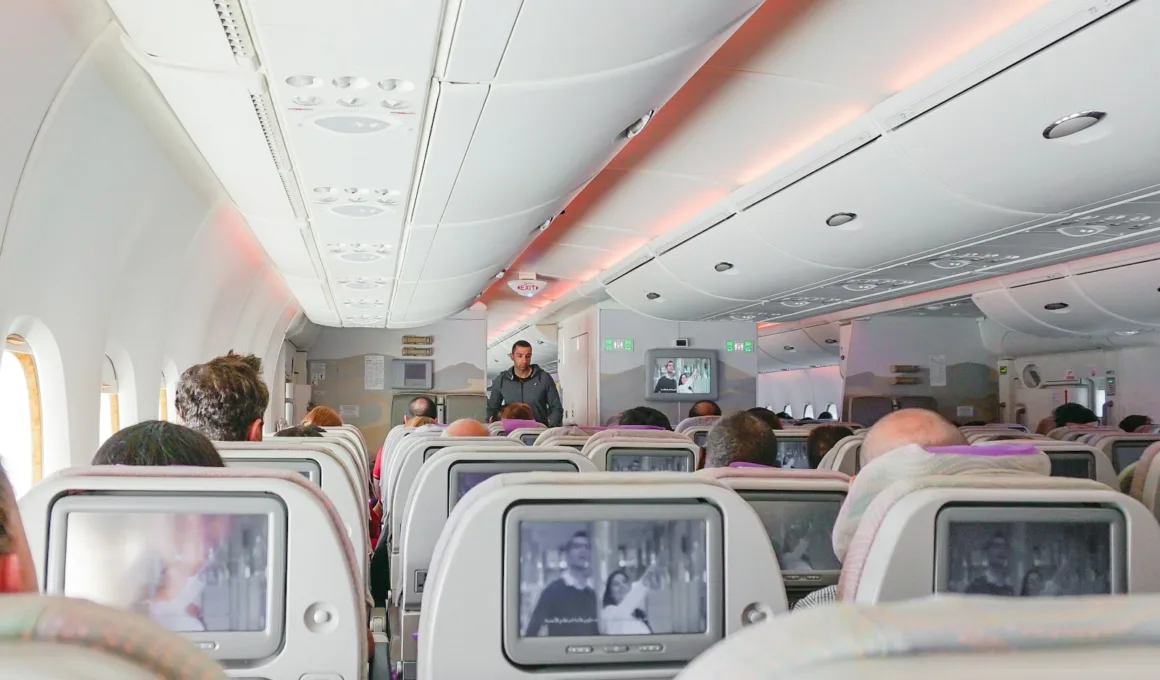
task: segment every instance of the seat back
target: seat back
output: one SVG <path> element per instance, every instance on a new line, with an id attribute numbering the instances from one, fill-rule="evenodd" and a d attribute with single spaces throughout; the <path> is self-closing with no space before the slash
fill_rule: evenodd
<path id="1" fill-rule="evenodd" d="M 696 468 L 700 447 L 689 439 L 682 436 L 682 439 L 650 439 L 642 437 L 616 438 L 606 438 L 592 447 L 591 439 L 582 455 L 586 455 L 600 470 L 623 472 L 654 472 L 659 471 L 682 472 L 693 472 Z"/>
<path id="2" fill-rule="evenodd" d="M 962 680 L 984 677 L 993 680 L 1079 680 L 1104 674 L 1111 667 L 1124 678 L 1149 678 L 1160 657 L 1160 597 L 1010 598 L 984 598 L 950 595 L 874 606 L 840 604 L 777 618 L 737 633 L 698 658 L 678 675 L 679 680 L 790 678 L 797 680 L 924 680 L 934 677 Z"/>
<path id="3" fill-rule="evenodd" d="M 872 603 L 911 599 L 939 592 L 1009 595 L 1160 593 L 1160 573 L 1151 567 L 1160 557 L 1160 527 L 1138 501 L 1092 480 L 1042 476 L 1028 473 L 973 470 L 950 476 L 915 477 L 897 482 L 875 497 L 852 538 L 843 563 L 838 596 L 843 600 Z"/>
<path id="4" fill-rule="evenodd" d="M 714 640 L 786 609 L 776 559 L 759 518 L 744 500 L 722 484 L 696 475 L 665 473 L 626 475 L 599 472 L 587 474 L 529 473 L 494 476 L 479 486 L 454 508 L 434 551 L 418 637 L 418 678 L 529 677 L 526 666 L 536 665 L 536 678 L 670 678 L 682 664 Z M 591 545 L 590 578 L 591 596 L 561 600 L 567 581 L 560 576 L 561 548 L 583 538 L 584 531 Z M 620 609 L 599 604 L 609 579 L 619 569 L 634 583 Z M 656 565 L 654 575 L 637 582 L 646 565 Z M 626 610 L 634 604 L 646 616 L 647 624 Z M 701 634 L 665 634 L 671 631 L 706 631 Z"/>
<path id="5" fill-rule="evenodd" d="M 40 680 L 224 680 L 228 677 L 222 667 L 186 640 L 141 616 L 82 600 L 30 594 L 26 595 L 6 595 L 0 599 L 0 656 L 3 660 L 3 677 L 16 679 L 33 678 Z"/>
<path id="6" fill-rule="evenodd" d="M 698 475 L 716 479 L 733 489 L 751 505 L 761 518 L 778 558 L 788 601 L 791 606 L 817 589 L 837 584 L 841 566 L 832 548 L 832 533 L 841 505 L 847 494 L 849 481 L 846 475 L 832 471 L 731 467 L 700 470 Z"/>
<path id="7" fill-rule="evenodd" d="M 120 608 L 141 608 L 153 619 L 182 632 L 238 677 L 297 680 L 307 671 L 351 678 L 360 678 L 366 663 L 367 608 L 356 555 L 337 512 L 322 490 L 292 471 L 214 468 L 104 466 L 68 469 L 44 480 L 21 499 L 20 507 L 39 579 L 46 593 L 82 597 Z M 191 573 L 168 585 L 156 575 Z M 197 618 L 183 603 L 199 603 Z M 201 554 L 202 566 L 184 560 Z M 230 574 L 244 574 L 244 579 L 231 579 Z"/>

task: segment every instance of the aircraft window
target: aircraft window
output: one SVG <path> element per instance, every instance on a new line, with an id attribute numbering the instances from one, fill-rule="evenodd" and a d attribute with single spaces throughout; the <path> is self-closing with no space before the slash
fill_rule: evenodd
<path id="1" fill-rule="evenodd" d="M 826 410 L 832 415 L 835 420 L 840 420 L 838 409 L 835 403 L 831 403 L 827 406 Z"/>
<path id="2" fill-rule="evenodd" d="M 792 405 L 787 403 L 783 407 L 782 411 L 788 415 L 792 418 L 794 417 Z"/>
<path id="3" fill-rule="evenodd" d="M 812 419 L 815 417 L 814 410 L 812 403 L 807 403 L 803 410 L 803 418 L 808 419 Z"/>
<path id="4" fill-rule="evenodd" d="M 106 355 L 102 376 L 100 410 L 99 435 L 100 439 L 98 445 L 103 444 L 109 437 L 120 429 L 118 392 L 119 388 L 115 368 L 111 360 Z"/>
<path id="5" fill-rule="evenodd" d="M 3 453 L 3 464 L 17 498 L 27 492 L 35 482 L 40 480 L 43 470 L 42 429 L 40 395 L 35 359 L 30 348 L 21 336 L 9 335 L 0 362 L 0 425 L 5 433 Z"/>

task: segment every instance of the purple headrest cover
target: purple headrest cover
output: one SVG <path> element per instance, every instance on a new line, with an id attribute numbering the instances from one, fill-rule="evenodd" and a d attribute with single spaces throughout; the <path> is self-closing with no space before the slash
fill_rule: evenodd
<path id="1" fill-rule="evenodd" d="M 1015 444 L 989 444 L 977 446 L 965 446 L 961 445 L 953 446 L 925 447 L 928 452 L 938 454 L 949 454 L 992 457 L 1001 456 L 1033 455 L 1039 453 L 1039 449 L 1031 445 Z"/>
<path id="2" fill-rule="evenodd" d="M 539 421 L 520 419 L 501 419 L 505 434 L 509 434 L 516 429 L 523 428 L 536 428 L 540 426 Z"/>
<path id="3" fill-rule="evenodd" d="M 642 425 L 614 425 L 611 429 L 641 430 L 666 430 L 666 428 L 658 426 Z"/>

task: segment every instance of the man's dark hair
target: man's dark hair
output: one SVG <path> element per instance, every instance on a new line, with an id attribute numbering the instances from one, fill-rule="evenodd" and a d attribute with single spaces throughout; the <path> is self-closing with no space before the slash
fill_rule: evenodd
<path id="1" fill-rule="evenodd" d="M 715 401 L 709 400 L 700 400 L 693 404 L 689 411 L 688 416 L 690 418 L 702 416 L 719 416 L 723 414 L 720 407 Z M 703 413 L 699 411 L 708 411 Z M 705 408 L 700 407 L 705 406 Z"/>
<path id="2" fill-rule="evenodd" d="M 514 354 L 517 348 L 522 347 L 532 351 L 532 346 L 528 341 L 522 340 L 517 340 L 512 346 L 510 354 Z"/>
<path id="3" fill-rule="evenodd" d="M 269 401 L 269 391 L 261 377 L 261 360 L 252 354 L 242 356 L 231 351 L 225 355 L 217 357 L 206 363 L 192 366 L 184 372 L 178 382 L 175 400 L 176 408 L 185 425 L 201 433 L 212 440 L 223 441 L 242 441 L 247 439 L 248 430 L 254 422 L 262 420 Z"/>
<path id="4" fill-rule="evenodd" d="M 92 460 L 92 465 L 172 466 L 223 467 L 225 463 L 209 439 L 193 429 L 165 421 L 151 420 L 126 427 L 111 435 L 98 450 Z"/>
<path id="5" fill-rule="evenodd" d="M 777 451 L 777 439 L 773 429 L 765 422 L 754 414 L 749 412 L 741 412 L 721 419 L 710 430 L 705 443 L 705 468 L 714 468 L 727 467 L 734 462 L 747 462 L 778 468 Z"/>
<path id="6" fill-rule="evenodd" d="M 854 434 L 852 430 L 846 427 L 837 425 L 824 425 L 812 429 L 807 439 L 807 453 L 811 469 L 818 469 L 822 459 L 831 448 L 841 440 Z"/>
<path id="7" fill-rule="evenodd" d="M 409 403 L 409 409 L 411 416 L 437 418 L 437 405 L 433 399 L 424 395 L 413 398 Z"/>
<path id="8" fill-rule="evenodd" d="M 779 430 L 783 429 L 783 425 L 779 416 L 773 413 L 770 409 L 762 407 L 754 407 L 745 411 L 755 416 L 761 420 L 774 430 Z"/>
<path id="9" fill-rule="evenodd" d="M 1095 413 L 1083 405 L 1075 403 L 1066 403 L 1058 407 L 1053 411 L 1053 415 L 1056 427 L 1065 427 L 1068 423 L 1077 424 L 1087 424 L 1100 421 Z"/>
<path id="10" fill-rule="evenodd" d="M 1142 415 L 1130 415 L 1121 420 L 1118 427 L 1128 433 L 1132 433 L 1141 427 L 1149 424 L 1151 420 L 1148 416 Z"/>
<path id="11" fill-rule="evenodd" d="M 321 437 L 326 436 L 326 432 L 319 426 L 312 424 L 305 424 L 281 429 L 274 434 L 275 437 Z"/>
<path id="12" fill-rule="evenodd" d="M 638 406 L 625 411 L 621 414 L 618 425 L 643 425 L 661 427 L 667 430 L 672 430 L 671 424 L 666 415 L 659 411 L 650 407 L 642 406 Z"/>
<path id="13" fill-rule="evenodd" d="M 817 416 L 817 420 L 834 420 L 834 417 L 832 413 L 828 411 L 824 411 Z"/>

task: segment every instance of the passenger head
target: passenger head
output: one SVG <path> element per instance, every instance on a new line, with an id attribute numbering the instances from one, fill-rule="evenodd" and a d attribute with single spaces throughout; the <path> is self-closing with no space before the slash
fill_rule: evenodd
<path id="1" fill-rule="evenodd" d="M 1053 412 L 1054 420 L 1056 427 L 1074 427 L 1078 426 L 1082 427 L 1098 425 L 1099 420 L 1095 413 L 1086 407 L 1075 403 L 1065 403 L 1056 408 Z"/>
<path id="2" fill-rule="evenodd" d="M 19 512 L 14 492 L 1 465 L 0 467 L 0 594 L 35 593 L 38 589 L 36 573 Z"/>
<path id="3" fill-rule="evenodd" d="M 164 421 L 150 420 L 123 428 L 109 437 L 98 450 L 92 460 L 92 465 L 173 466 L 226 467 L 223 460 L 209 439 L 202 434 L 187 427 Z"/>
<path id="4" fill-rule="evenodd" d="M 512 403 L 503 407 L 500 412 L 500 418 L 510 420 L 534 420 L 534 415 L 529 405 L 525 403 Z"/>
<path id="5" fill-rule="evenodd" d="M 184 372 L 178 382 L 175 399 L 176 409 L 184 424 L 212 440 L 225 441 L 261 441 L 264 413 L 269 401 L 269 392 L 261 377 L 261 360 L 251 354 L 243 356 L 231 351 L 206 363 L 193 366 Z"/>
<path id="6" fill-rule="evenodd" d="M 1128 433 L 1133 433 L 1142 427 L 1152 425 L 1152 420 L 1149 416 L 1141 415 L 1130 415 L 1122 420 L 1119 424 L 1120 429 Z"/>
<path id="7" fill-rule="evenodd" d="M 762 407 L 755 407 L 747 410 L 747 412 L 757 417 L 767 424 L 772 430 L 780 430 L 784 428 L 781 420 L 778 415 L 773 413 L 770 409 Z"/>
<path id="8" fill-rule="evenodd" d="M 966 439 L 957 427 L 936 412 L 923 409 L 912 408 L 896 411 L 884 417 L 868 430 L 860 450 L 864 466 L 884 454 L 907 445 L 916 444 L 923 446 L 941 446 L 968 445 Z"/>
<path id="9" fill-rule="evenodd" d="M 464 437 L 489 436 L 490 433 L 486 425 L 476 420 L 467 418 L 454 421 L 444 432 L 444 436 L 453 437 Z"/>
<path id="10" fill-rule="evenodd" d="M 337 427 L 343 425 L 343 421 L 337 412 L 333 408 L 326 406 L 318 406 L 307 413 L 302 422 L 303 425 L 314 425 L 320 427 Z"/>
<path id="11" fill-rule="evenodd" d="M 837 425 L 825 425 L 814 428 L 807 437 L 807 450 L 810 467 L 814 469 L 818 468 L 822 459 L 831 449 L 839 441 L 854 434 L 852 430 L 846 427 Z"/>
<path id="12" fill-rule="evenodd" d="M 409 416 L 404 416 L 404 425 L 414 426 L 411 421 L 417 417 L 425 417 L 435 419 L 438 417 L 437 407 L 435 401 L 429 397 L 424 395 L 413 398 L 409 403 Z"/>
<path id="13" fill-rule="evenodd" d="M 715 401 L 709 400 L 701 400 L 692 405 L 688 413 L 688 417 L 717 416 L 722 415 L 721 407 Z"/>
<path id="14" fill-rule="evenodd" d="M 657 410 L 650 407 L 641 406 L 625 410 L 620 416 L 618 423 L 620 425 L 642 425 L 660 427 L 666 430 L 672 430 L 671 424 L 668 418 L 664 414 Z"/>
<path id="15" fill-rule="evenodd" d="M 532 348 L 529 342 L 520 339 L 513 344 L 510 356 L 514 367 L 518 373 L 522 373 L 528 370 L 531 364 L 532 358 Z"/>
<path id="16" fill-rule="evenodd" d="M 285 428 L 276 432 L 274 437 L 323 437 L 327 433 L 320 427 L 313 424 L 305 424 L 296 426 Z"/>
<path id="17" fill-rule="evenodd" d="M 824 411 L 818 415 L 817 420 L 821 421 L 834 420 L 833 414 L 828 411 Z"/>
<path id="18" fill-rule="evenodd" d="M 741 412 L 721 419 L 712 428 L 708 434 L 705 444 L 705 468 L 727 467 L 733 463 L 743 462 L 778 468 L 777 451 L 777 439 L 773 429 L 765 422 L 754 414 L 747 412 Z"/>

